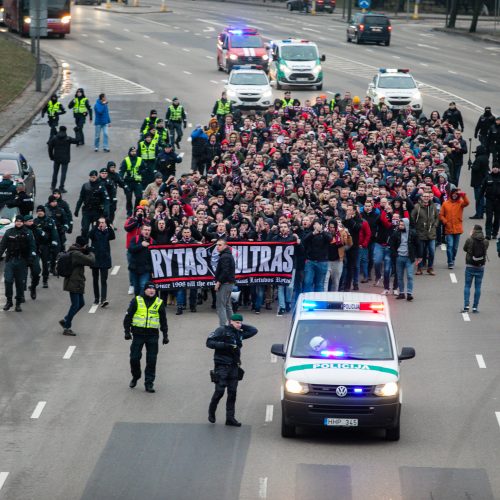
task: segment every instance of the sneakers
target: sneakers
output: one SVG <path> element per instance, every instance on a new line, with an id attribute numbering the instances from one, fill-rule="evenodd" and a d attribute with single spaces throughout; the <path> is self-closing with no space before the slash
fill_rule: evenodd
<path id="1" fill-rule="evenodd" d="M 388 289 L 384 289 L 382 293 L 380 294 L 384 295 L 388 295 L 390 294 L 390 290 Z"/>
<path id="2" fill-rule="evenodd" d="M 415 273 L 415 275 L 423 275 L 423 270 L 420 268 L 419 267 Z"/>
<path id="3" fill-rule="evenodd" d="M 412 301 L 413 299 L 413 295 L 409 293 L 408 293 L 406 298 L 408 302 L 409 301 Z"/>
<path id="4" fill-rule="evenodd" d="M 182 315 L 183 313 L 183 311 L 182 307 L 177 307 L 176 315 Z"/>
<path id="5" fill-rule="evenodd" d="M 155 393 L 155 388 L 154 390 L 153 384 L 149 384 L 145 385 L 145 391 L 149 393 Z"/>
<path id="6" fill-rule="evenodd" d="M 129 384 L 130 389 L 131 388 L 135 388 L 137 384 L 138 379 L 134 378 L 132 378 Z"/>
<path id="7" fill-rule="evenodd" d="M 406 298 L 404 293 L 400 293 L 396 298 L 396 300 L 404 300 Z"/>
<path id="8" fill-rule="evenodd" d="M 461 309 L 461 313 L 468 313 L 469 311 L 469 306 L 464 306 L 462 310 Z"/>
<path id="9" fill-rule="evenodd" d="M 71 329 L 67 328 L 65 328 L 63 332 L 63 335 L 68 336 L 76 336 L 76 332 L 75 334 Z"/>
<path id="10" fill-rule="evenodd" d="M 283 308 L 279 308 L 277 314 L 277 316 L 284 316 L 282 315 L 286 312 L 285 311 Z"/>
<path id="11" fill-rule="evenodd" d="M 454 265 L 452 264 L 448 264 L 448 269 L 450 269 L 450 270 L 454 269 Z"/>
<path id="12" fill-rule="evenodd" d="M 477 307 L 473 307 L 472 310 L 473 313 L 479 313 L 478 309 Z"/>
<path id="13" fill-rule="evenodd" d="M 102 303 L 101 301 L 100 307 L 103 308 L 107 307 L 109 305 L 109 301 L 105 300 Z"/>
<path id="14" fill-rule="evenodd" d="M 128 291 L 128 295 L 133 295 L 134 293 L 134 288 L 133 286 L 129 286 Z"/>
<path id="15" fill-rule="evenodd" d="M 381 286 L 382 282 L 382 278 L 377 279 L 374 283 L 374 286 L 377 287 Z"/>
<path id="16" fill-rule="evenodd" d="M 397 289 L 393 289 L 393 295 L 397 296 L 398 294 L 399 296 L 399 290 Z"/>

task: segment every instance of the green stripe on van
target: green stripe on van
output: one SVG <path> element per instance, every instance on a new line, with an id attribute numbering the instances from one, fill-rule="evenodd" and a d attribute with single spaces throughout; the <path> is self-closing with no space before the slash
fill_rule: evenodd
<path id="1" fill-rule="evenodd" d="M 294 366 L 291 366 L 287 368 L 285 373 L 287 374 L 291 372 L 298 371 L 314 369 L 328 369 L 332 368 L 341 369 L 351 369 L 358 370 L 377 371 L 387 373 L 398 376 L 398 371 L 390 368 L 374 365 L 369 365 L 360 363 L 338 362 L 328 362 L 324 363 L 313 363 Z"/>

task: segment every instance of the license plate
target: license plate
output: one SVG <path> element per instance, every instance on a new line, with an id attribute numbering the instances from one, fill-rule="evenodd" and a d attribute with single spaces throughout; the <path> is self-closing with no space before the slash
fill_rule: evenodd
<path id="1" fill-rule="evenodd" d="M 324 425 L 326 426 L 347 427 L 357 427 L 358 425 L 358 419 L 336 418 L 325 418 L 324 421 Z"/>
<path id="2" fill-rule="evenodd" d="M 52 32 L 53 30 L 54 29 L 47 28 L 47 32 Z"/>
<path id="3" fill-rule="evenodd" d="M 405 105 L 392 105 L 392 107 L 391 105 L 392 109 L 403 109 L 407 106 Z"/>
<path id="4" fill-rule="evenodd" d="M 375 27 L 371 29 L 373 30 L 371 31 L 380 32 L 382 31 L 382 28 Z"/>
<path id="5" fill-rule="evenodd" d="M 295 80 L 300 81 L 308 81 L 308 78 L 298 78 Z"/>

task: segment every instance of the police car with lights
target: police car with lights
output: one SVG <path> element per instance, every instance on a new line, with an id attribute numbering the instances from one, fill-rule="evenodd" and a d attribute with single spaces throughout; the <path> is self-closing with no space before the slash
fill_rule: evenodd
<path id="1" fill-rule="evenodd" d="M 233 108 L 248 108 L 255 109 L 268 107 L 273 104 L 272 95 L 272 89 L 267 75 L 261 66 L 253 65 L 245 65 L 243 66 L 234 66 L 229 76 L 228 82 L 225 88 L 228 99 L 232 101 Z"/>
<path id="2" fill-rule="evenodd" d="M 302 293 L 298 299 L 287 344 L 274 344 L 270 352 L 284 359 L 283 381 L 281 391 L 282 423 L 281 432 L 283 437 L 294 437 L 298 426 L 316 426 L 328 428 L 360 427 L 385 428 L 386 440 L 399 441 L 402 392 L 400 377 L 400 361 L 415 357 L 415 349 L 404 346 L 399 356 L 390 317 L 387 297 L 374 294 L 333 292 Z"/>
<path id="3" fill-rule="evenodd" d="M 419 86 L 410 73 L 408 69 L 391 69 L 381 68 L 378 73 L 374 76 L 372 81 L 368 86 L 367 95 L 371 97 L 374 103 L 378 106 L 381 97 L 385 98 L 385 102 L 391 110 L 402 110 L 410 106 L 414 114 L 420 116 L 423 110 L 423 104 L 422 95 L 419 89 Z"/>
<path id="4" fill-rule="evenodd" d="M 316 44 L 307 40 L 297 39 L 288 39 L 271 41 L 269 46 L 270 58 L 269 74 L 271 81 L 276 82 L 277 90 L 281 89 L 283 84 L 297 86 L 314 86 L 317 90 L 321 90 L 323 85 L 323 73 L 321 62 L 326 60 L 325 55 L 320 55 Z"/>

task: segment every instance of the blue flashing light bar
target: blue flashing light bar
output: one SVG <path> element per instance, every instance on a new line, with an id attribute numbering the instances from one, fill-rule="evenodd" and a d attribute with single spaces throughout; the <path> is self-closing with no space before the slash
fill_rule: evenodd
<path id="1" fill-rule="evenodd" d="M 241 35 L 243 34 L 243 30 L 239 29 L 233 29 L 229 30 L 230 33 L 236 35 Z"/>
<path id="2" fill-rule="evenodd" d="M 355 389 L 354 387 L 354 393 L 357 394 L 361 394 L 363 393 L 363 389 L 361 388 L 356 387 Z"/>
<path id="3" fill-rule="evenodd" d="M 345 356 L 345 352 L 339 349 L 335 349 L 333 350 L 325 350 L 321 351 L 321 355 L 325 357 L 343 357 Z"/>

